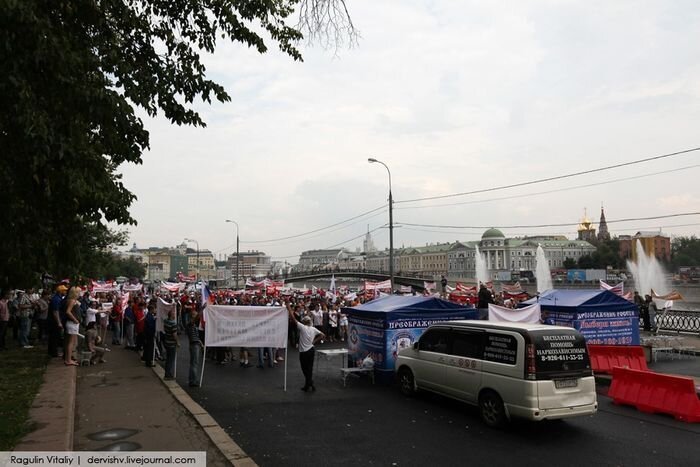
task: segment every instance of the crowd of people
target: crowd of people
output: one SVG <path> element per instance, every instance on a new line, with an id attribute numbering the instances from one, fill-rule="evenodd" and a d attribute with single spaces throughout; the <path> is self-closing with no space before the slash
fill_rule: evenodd
<path id="1" fill-rule="evenodd" d="M 77 366 L 82 362 L 93 364 L 106 363 L 105 355 L 112 350 L 107 344 L 109 334 L 112 348 L 119 346 L 137 352 L 146 366 L 154 366 L 157 360 L 164 360 L 165 379 L 174 379 L 176 353 L 180 345 L 179 335 L 186 336 L 189 347 L 189 363 L 188 382 L 191 387 L 200 385 L 202 359 L 204 351 L 204 329 L 201 318 L 203 306 L 201 292 L 193 290 L 174 293 L 165 291 L 131 292 L 127 296 L 117 292 L 106 292 L 93 293 L 64 281 L 38 294 L 34 289 L 5 291 L 0 296 L 0 349 L 6 349 L 6 337 L 10 332 L 21 348 L 30 349 L 36 346 L 45 346 L 50 357 L 62 359 L 65 366 Z M 287 308 L 289 316 L 289 346 L 299 349 L 301 366 L 305 377 L 304 391 L 315 391 L 312 374 L 315 344 L 343 342 L 347 339 L 348 317 L 340 310 L 345 306 L 354 306 L 364 302 L 364 297 L 359 297 L 347 302 L 317 295 L 294 294 L 290 295 L 240 294 L 213 294 L 210 303 L 225 305 L 254 306 L 282 306 Z M 258 368 L 274 367 L 284 360 L 284 349 L 266 348 L 234 348 L 216 347 L 209 354 L 212 361 L 221 365 L 237 361 L 242 368 L 251 368 L 255 362 Z M 171 306 L 167 317 L 158 317 L 156 311 L 158 299 Z"/>
<path id="2" fill-rule="evenodd" d="M 301 367 L 305 378 L 304 391 L 314 391 L 313 374 L 314 346 L 319 343 L 344 343 L 348 337 L 348 318 L 342 308 L 356 306 L 374 298 L 379 294 L 340 294 L 277 293 L 269 295 L 260 292 L 240 293 L 219 290 L 203 302 L 201 291 L 194 288 L 177 292 L 154 289 L 123 294 L 115 291 L 94 293 L 62 281 L 54 287 L 52 295 L 47 288 L 39 293 L 32 289 L 5 291 L 0 296 L 0 349 L 6 349 L 6 336 L 10 330 L 21 348 L 29 349 L 36 345 L 45 345 L 51 357 L 62 358 L 65 366 L 76 366 L 85 361 L 88 352 L 90 364 L 106 363 L 105 355 L 112 350 L 107 346 L 107 333 L 111 330 L 111 345 L 137 352 L 146 366 L 155 366 L 157 360 L 164 361 L 165 379 L 174 379 L 176 354 L 180 344 L 179 335 L 186 336 L 189 347 L 189 363 L 188 382 L 190 386 L 200 386 L 204 350 L 204 327 L 202 323 L 202 308 L 208 303 L 223 305 L 252 306 L 283 306 L 289 311 L 288 346 L 299 350 Z M 242 367 L 273 368 L 285 359 L 283 349 L 267 348 L 239 348 L 215 347 L 208 354 L 210 359 L 221 366 L 235 361 Z M 486 320 L 488 305 L 493 303 L 510 307 L 518 306 L 514 297 L 505 299 L 481 283 L 474 304 Z M 645 330 L 652 324 L 646 300 L 639 300 Z M 157 316 L 158 300 L 169 306 L 167 316 Z"/>

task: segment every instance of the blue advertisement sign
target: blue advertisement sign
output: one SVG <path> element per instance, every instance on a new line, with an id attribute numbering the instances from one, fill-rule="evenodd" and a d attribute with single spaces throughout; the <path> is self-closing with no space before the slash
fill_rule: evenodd
<path id="1" fill-rule="evenodd" d="M 574 320 L 573 327 L 579 331 L 584 337 L 588 344 L 605 345 L 640 345 L 639 324 L 639 320 L 635 317 L 620 317 L 622 318 L 604 319 L 596 319 Z"/>
<path id="2" fill-rule="evenodd" d="M 575 313 L 563 312 L 549 312 L 549 316 L 553 321 L 553 325 L 572 327 L 578 330 L 584 337 L 587 343 L 599 345 L 640 345 L 639 320 L 635 311 L 628 310 L 615 312 L 601 311 L 595 311 Z"/>
<path id="3" fill-rule="evenodd" d="M 366 319 L 349 316 L 348 337 L 348 350 L 349 366 L 360 367 L 364 358 L 369 356 L 375 363 L 375 368 L 382 368 L 385 366 L 384 359 L 385 340 L 384 331 L 384 321 L 377 319 Z"/>
<path id="4" fill-rule="evenodd" d="M 399 350 L 406 347 L 411 347 L 420 337 L 426 328 L 435 323 L 461 319 L 477 319 L 478 311 L 471 309 L 465 309 L 464 313 L 459 316 L 440 316 L 430 317 L 420 316 L 408 318 L 386 319 L 376 319 L 362 318 L 350 315 L 348 331 L 348 353 L 350 366 L 361 366 L 364 359 L 369 356 L 374 362 L 380 381 L 383 371 L 388 378 L 393 374 L 396 358 Z"/>
<path id="5" fill-rule="evenodd" d="M 570 282 L 576 282 L 574 281 L 584 282 L 586 279 L 586 274 L 585 270 L 582 270 L 570 269 L 568 270 L 567 271 L 567 280 Z"/>

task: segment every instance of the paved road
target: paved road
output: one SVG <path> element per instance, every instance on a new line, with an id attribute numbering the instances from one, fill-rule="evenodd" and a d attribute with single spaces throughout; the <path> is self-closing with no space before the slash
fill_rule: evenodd
<path id="1" fill-rule="evenodd" d="M 481 422 L 475 408 L 430 394 L 422 394 L 414 398 L 405 398 L 394 387 L 372 386 L 369 381 L 352 379 L 344 389 L 337 369 L 338 361 L 326 366 L 323 360 L 316 379 L 318 391 L 312 394 L 300 391 L 303 382 L 296 352 L 290 350 L 287 393 L 282 390 L 284 368 L 242 368 L 236 363 L 223 365 L 207 362 L 204 387 L 194 389 L 186 388 L 192 397 L 204 407 L 245 451 L 261 466 L 296 465 L 456 465 L 468 462 L 474 465 L 532 465 L 547 462 L 551 465 L 648 465 L 669 466 L 696 465 L 700 455 L 700 425 L 679 422 L 667 416 L 641 414 L 633 408 L 613 406 L 605 395 L 599 395 L 600 409 L 596 416 L 540 423 L 517 422 L 504 431 L 489 430 Z M 180 355 L 180 383 L 186 387 L 187 351 Z M 700 367 L 700 359 L 684 361 L 678 365 Z"/>

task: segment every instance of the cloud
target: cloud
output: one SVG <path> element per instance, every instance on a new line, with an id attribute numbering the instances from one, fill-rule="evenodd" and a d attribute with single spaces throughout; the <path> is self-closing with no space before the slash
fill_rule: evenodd
<path id="1" fill-rule="evenodd" d="M 265 56 L 240 45 L 223 44 L 205 61 L 212 78 L 223 84 L 233 98 L 229 104 L 197 105 L 209 125 L 203 129 L 173 127 L 161 118 L 146 119 L 152 147 L 141 166 L 123 168 L 125 184 L 140 196 L 132 211 L 139 222 L 131 237 L 141 246 L 177 244 L 186 236 L 213 250 L 231 251 L 232 231 L 222 220 L 233 217 L 241 225 L 241 238 L 250 241 L 282 237 L 311 230 L 357 215 L 386 202 L 387 174 L 383 167 L 367 163 L 368 156 L 380 159 L 391 168 L 394 198 L 402 200 L 483 189 L 595 168 L 697 146 L 700 69 L 695 63 L 700 49 L 700 29 L 684 27 L 700 18 L 700 6 L 693 2 L 664 3 L 556 1 L 545 0 L 525 2 L 403 1 L 354 2 L 350 13 L 363 34 L 359 47 L 341 51 L 339 59 L 326 50 L 304 47 L 304 63 L 294 62 L 272 47 Z M 395 212 L 405 222 L 492 226 L 577 222 L 586 206 L 592 214 L 602 203 L 610 220 L 691 209 L 700 197 L 696 170 L 518 200 L 517 195 L 688 165 L 697 160 L 697 153 L 653 163 L 482 196 L 463 196 L 453 201 L 466 201 L 514 195 L 514 199 Z M 272 245 L 246 244 L 281 257 L 337 243 L 387 222 L 380 216 L 316 238 Z M 407 245 L 481 236 L 471 231 L 440 233 L 397 228 L 397 241 Z M 388 245 L 387 232 L 379 230 L 374 240 L 380 248 Z M 520 229 L 519 233 L 542 233 L 548 229 Z M 611 231 L 634 227 L 611 224 Z M 574 229 L 552 228 L 550 232 Z"/>

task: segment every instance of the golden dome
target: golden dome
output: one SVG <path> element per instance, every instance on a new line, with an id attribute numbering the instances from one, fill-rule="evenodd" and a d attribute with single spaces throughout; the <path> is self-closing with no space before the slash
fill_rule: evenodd
<path id="1" fill-rule="evenodd" d="M 584 215 L 580 222 L 578 226 L 578 231 L 585 231 L 592 230 L 593 228 L 593 222 L 587 217 L 587 213 L 585 208 L 584 210 Z"/>

